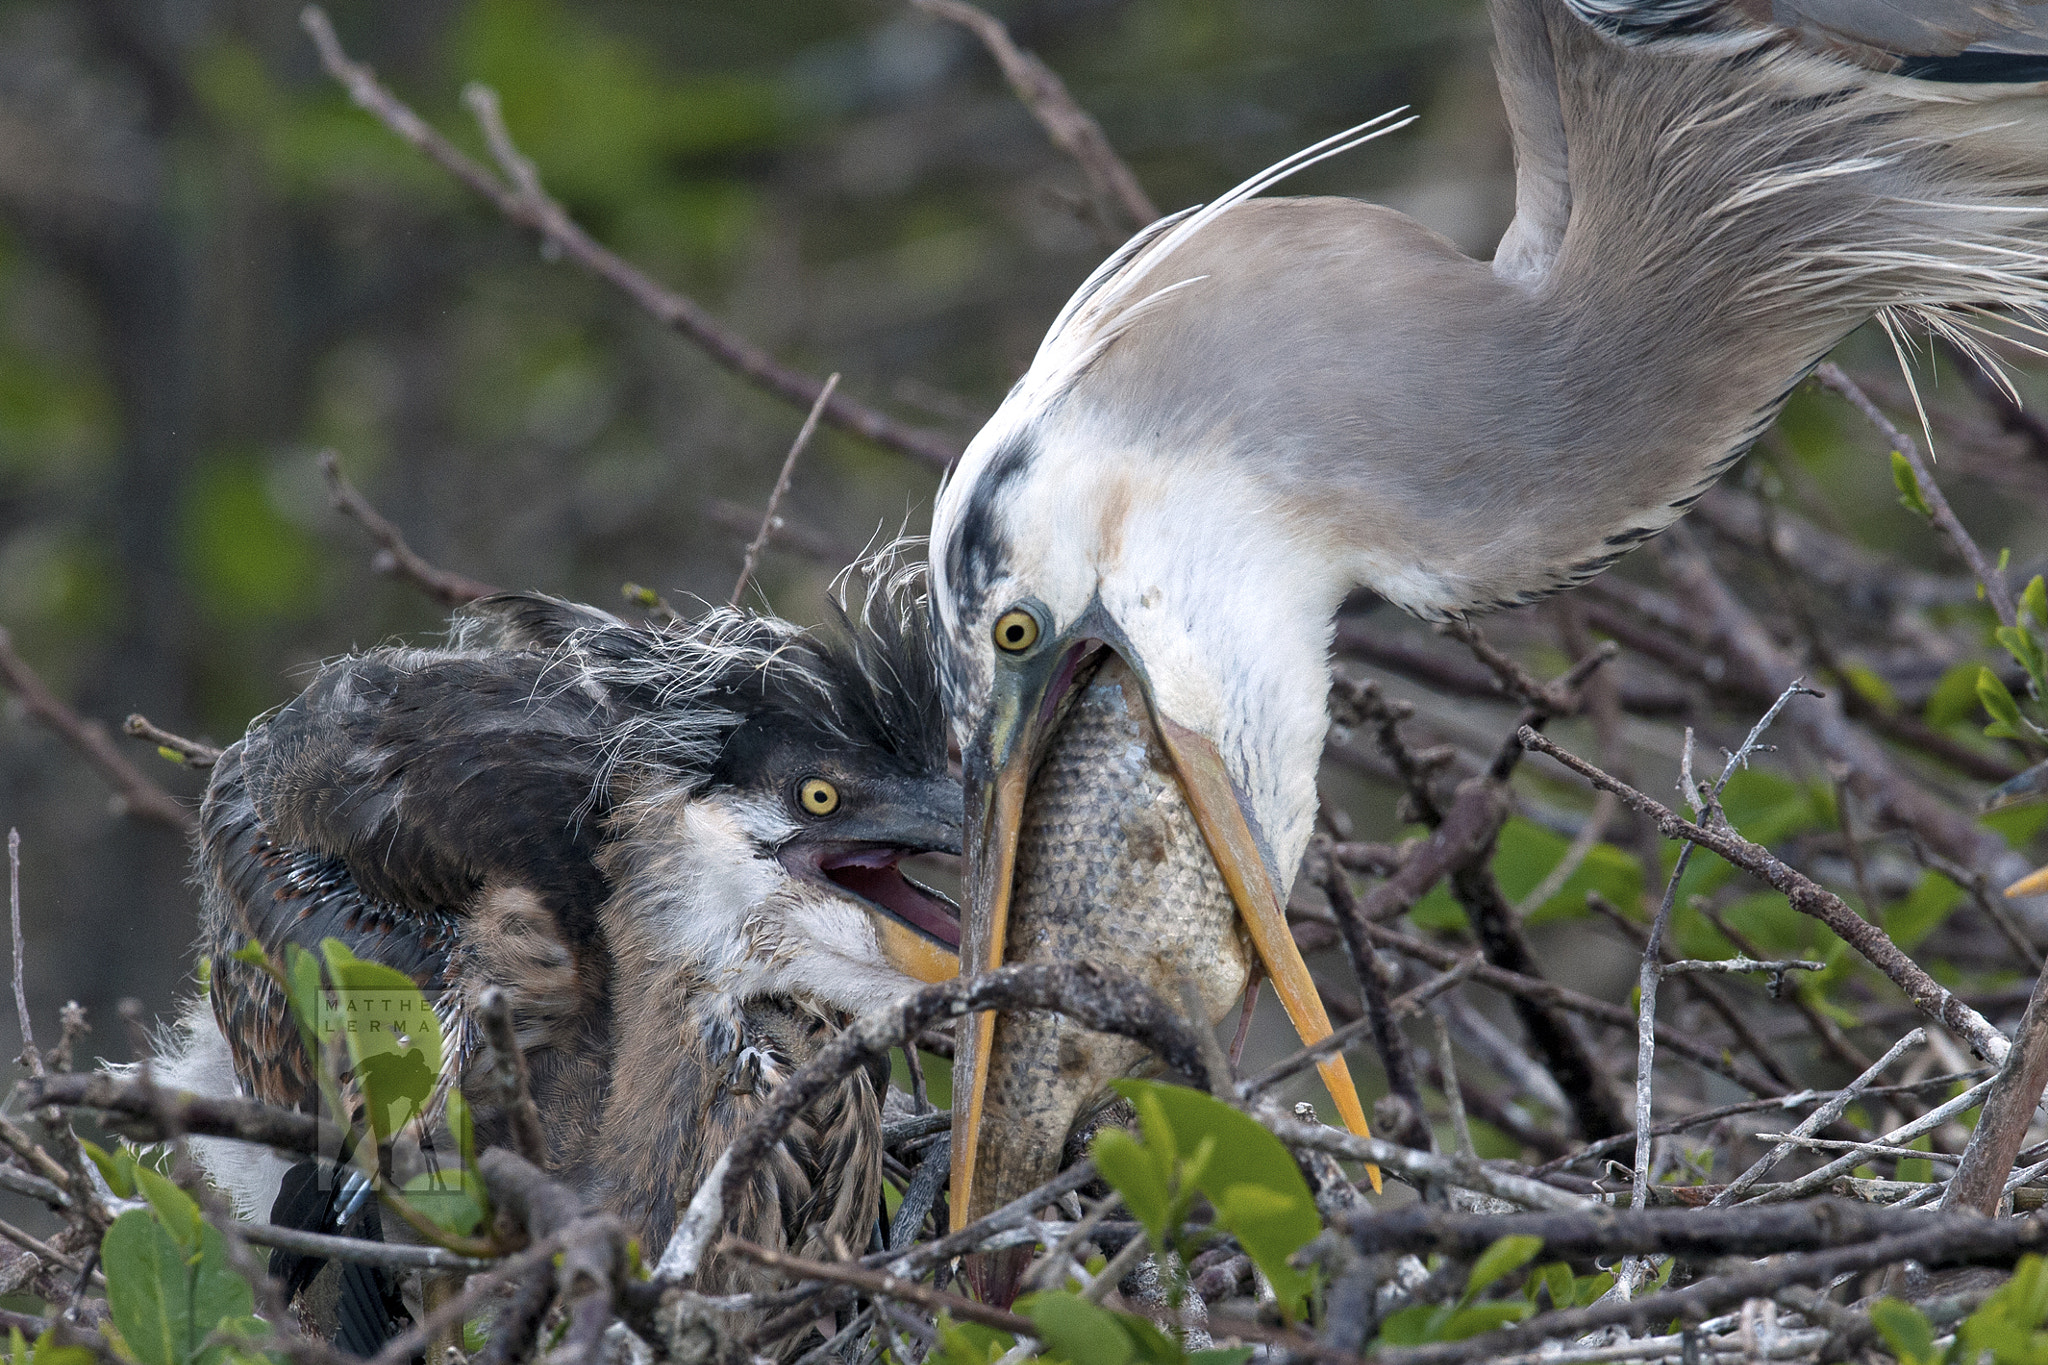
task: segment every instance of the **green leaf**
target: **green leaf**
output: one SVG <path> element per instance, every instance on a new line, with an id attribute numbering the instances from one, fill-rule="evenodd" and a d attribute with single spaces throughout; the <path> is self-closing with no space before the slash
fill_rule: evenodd
<path id="1" fill-rule="evenodd" d="M 1092 1145 L 1091 1154 L 1104 1178 L 1117 1190 L 1132 1213 L 1145 1226 L 1155 1245 L 1165 1245 L 1168 1234 L 1166 1223 L 1172 1200 L 1166 1177 L 1159 1169 L 1148 1149 L 1125 1130 L 1105 1127 L 1099 1131 Z"/>
<path id="2" fill-rule="evenodd" d="M 1139 1108 L 1142 1123 L 1166 1122 L 1184 1157 L 1192 1146 L 1198 1156 L 1204 1143 L 1213 1143 L 1213 1156 L 1205 1161 L 1189 1161 L 1184 1174 L 1187 1182 L 1208 1197 L 1217 1210 L 1220 1223 L 1234 1235 L 1271 1284 L 1287 1312 L 1299 1312 L 1313 1283 L 1312 1277 L 1288 1264 L 1289 1258 L 1321 1231 L 1321 1221 L 1305 1179 L 1287 1149 L 1254 1118 L 1212 1097 L 1190 1088 L 1146 1081 L 1118 1081 L 1114 1087 Z"/>
<path id="3" fill-rule="evenodd" d="M 942 1313 L 935 1323 L 940 1345 L 926 1359 L 933 1365 L 990 1365 L 1009 1351 L 1016 1344 L 1012 1335 L 975 1323 L 955 1321 Z"/>
<path id="4" fill-rule="evenodd" d="M 344 1039 L 364 1099 L 371 1126 L 380 1141 L 387 1141 L 421 1113 L 435 1090 L 443 1055 L 439 1021 L 414 980 L 390 966 L 358 958 L 336 939 L 324 940 L 321 947 L 335 991 L 335 1024 Z"/>
<path id="5" fill-rule="evenodd" d="M 402 1185 L 406 1201 L 443 1228 L 458 1235 L 469 1235 L 485 1221 L 489 1208 L 488 1195 L 480 1178 L 473 1169 L 465 1166 L 444 1164 L 438 1168 L 412 1177 Z"/>
<path id="6" fill-rule="evenodd" d="M 1923 719 L 1931 726 L 1942 728 L 1967 720 L 1976 714 L 1980 705 L 1977 690 L 1977 683 L 1980 664 L 1962 663 L 1947 670 L 1930 693 L 1923 712 Z"/>
<path id="7" fill-rule="evenodd" d="M 2032 681 L 2036 695 L 2048 695 L 2048 658 L 2044 658 L 2043 646 L 2025 626 L 2001 627 L 1994 632 L 1998 641 L 2023 667 Z"/>
<path id="8" fill-rule="evenodd" d="M 1568 1263 L 1552 1262 L 1537 1268 L 1525 1282 L 1524 1294 L 1532 1303 L 1536 1303 L 1539 1292 L 1547 1292 L 1551 1307 L 1561 1308 L 1572 1305 L 1574 1277 Z"/>
<path id="9" fill-rule="evenodd" d="M 227 1345 L 201 1346 L 220 1323 L 253 1315 L 253 1296 L 248 1284 L 228 1266 L 225 1247 L 217 1229 L 201 1224 L 197 1252 L 188 1254 L 148 1210 L 134 1209 L 119 1216 L 104 1235 L 101 1253 L 112 1320 L 140 1365 L 216 1365 L 230 1351 Z"/>
<path id="10" fill-rule="evenodd" d="M 89 1140 L 80 1139 L 80 1146 L 95 1165 L 115 1195 L 123 1200 L 132 1200 L 137 1196 L 134 1175 L 136 1165 L 133 1154 L 123 1147 L 112 1155 Z"/>
<path id="11" fill-rule="evenodd" d="M 1046 1293 L 1028 1296 L 1016 1303 L 1016 1310 L 1032 1320 L 1034 1334 L 1056 1354 L 1075 1365 L 1125 1365 L 1136 1353 L 1135 1343 L 1114 1314 L 1070 1293 Z"/>
<path id="12" fill-rule="evenodd" d="M 1590 1306 L 1608 1293 L 1617 1280 L 1612 1272 L 1599 1272 L 1592 1275 L 1576 1278 L 1574 1282 L 1572 1307 Z"/>
<path id="13" fill-rule="evenodd" d="M 1855 664 L 1846 664 L 1842 670 L 1844 682 L 1869 701 L 1887 710 L 1897 708 L 1897 695 L 1889 684 L 1878 674 L 1869 668 Z"/>
<path id="14" fill-rule="evenodd" d="M 1902 1365 L 1931 1365 L 1935 1358 L 1933 1329 L 1925 1316 L 1911 1305 L 1894 1298 L 1883 1298 L 1869 1309 L 1870 1320 Z"/>
<path id="15" fill-rule="evenodd" d="M 1395 1311 L 1382 1320 L 1376 1344 L 1384 1346 L 1415 1346 L 1438 1340 L 1437 1332 L 1450 1311 L 1442 1305 L 1417 1304 Z"/>
<path id="16" fill-rule="evenodd" d="M 1891 456 L 1891 467 L 1893 479 L 1900 495 L 1899 500 L 1903 506 L 1925 518 L 1931 519 L 1934 513 L 1923 492 L 1910 462 L 1899 451 L 1892 451 Z"/>
<path id="17" fill-rule="evenodd" d="M 1461 1340 L 1520 1321 L 1532 1314 L 1533 1306 L 1521 1298 L 1503 1301 L 1480 1303 L 1458 1308 L 1447 1315 L 1436 1329 L 1435 1340 L 1448 1341 Z"/>
<path id="18" fill-rule="evenodd" d="M 1251 1347 L 1233 1347 L 1229 1348 L 1209 1348 L 1188 1353 L 1187 1358 L 1189 1365 L 1245 1365 L 1254 1352 Z"/>
<path id="19" fill-rule="evenodd" d="M 1543 1239 L 1530 1235 L 1510 1235 L 1496 1240 L 1477 1258 L 1469 1274 L 1462 1302 L 1468 1303 L 1496 1281 L 1529 1263 L 1542 1249 Z"/>
<path id="20" fill-rule="evenodd" d="M 2037 628 L 2048 629 L 2048 584 L 2042 575 L 2035 575 L 2021 594 L 2020 604 Z"/>
<path id="21" fill-rule="evenodd" d="M 2003 682 L 1988 668 L 1980 668 L 1977 681 L 1977 694 L 1984 708 L 1993 718 L 1993 724 L 1986 727 L 1984 732 L 1988 737 L 2021 739 L 2025 737 L 2029 728 L 2022 716 L 2016 702 Z"/>
<path id="22" fill-rule="evenodd" d="M 195 1201 L 169 1178 L 147 1167 L 137 1165 L 135 1169 L 136 1187 L 166 1230 L 189 1257 L 199 1251 L 204 1220 Z"/>

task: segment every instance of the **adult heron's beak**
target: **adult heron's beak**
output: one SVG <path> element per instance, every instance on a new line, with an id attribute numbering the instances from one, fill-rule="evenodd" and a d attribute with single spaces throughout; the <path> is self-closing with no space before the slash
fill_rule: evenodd
<path id="1" fill-rule="evenodd" d="M 992 969 L 1014 955 L 1082 956 L 1127 966 L 1179 1004 L 1164 951 L 1132 927 L 1127 907 L 1068 902 L 1063 926 L 1012 926 L 1020 837 L 1033 801 L 1035 771 L 1061 728 L 1076 722 L 1060 707 L 1077 680 L 1117 673 L 1119 693 L 1109 705 L 1138 738 L 1186 808 L 1168 837 L 1191 821 L 1229 896 L 1213 898 L 1225 921 L 1234 913 L 1304 1042 L 1321 1041 L 1332 1029 L 1286 922 L 1279 885 L 1216 745 L 1203 735 L 1160 714 L 1129 651 L 1095 638 L 1074 639 L 1078 629 L 1033 662 L 1003 661 L 979 730 L 964 755 L 968 817 L 961 962 L 969 974 Z M 994 1015 L 982 1013 L 963 1027 L 955 1058 L 951 1210 L 956 1230 L 997 1205 L 997 1188 L 977 1188 L 977 1166 L 998 1165 L 1002 1193 L 1019 1193 L 1020 1170 L 1057 1161 L 1065 1126 L 1114 1075 L 1094 1075 L 1120 1055 L 1075 1037 L 1079 1030 L 1005 1023 L 1000 1044 Z M 1000 1072 L 1013 1092 L 1017 1075 L 1030 1074 L 1047 1112 L 1005 1112 L 985 1135 L 990 1075 Z M 1362 1136 L 1369 1129 L 1346 1063 L 1338 1056 L 1319 1068 L 1348 1129 Z M 1131 791 L 1127 821 L 1161 820 L 1159 790 Z M 1216 922 L 1205 931 L 1212 942 L 1235 941 L 1235 925 Z M 996 1047 L 1041 1049 L 1047 1055 L 997 1059 Z M 1108 749 L 1125 754 L 1134 747 L 1121 736 Z M 1045 893 L 1035 882 L 1028 894 L 1042 901 Z M 1131 838 L 1127 825 L 1113 837 Z"/>

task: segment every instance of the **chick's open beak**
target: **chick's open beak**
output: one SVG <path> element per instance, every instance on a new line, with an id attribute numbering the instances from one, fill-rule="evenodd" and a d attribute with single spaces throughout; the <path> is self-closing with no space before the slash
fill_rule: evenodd
<path id="1" fill-rule="evenodd" d="M 904 874 L 899 863 L 926 852 L 959 853 L 961 845 L 959 787 L 946 778 L 904 778 L 878 783 L 858 806 L 842 814 L 818 837 L 794 838 L 779 851 L 782 862 L 793 874 L 856 899 L 868 915 L 882 957 L 907 976 L 926 985 L 953 979 L 958 973 L 959 909 L 937 892 Z"/>
<path id="2" fill-rule="evenodd" d="M 1008 944 L 1019 841 L 1036 766 L 1061 718 L 1059 705 L 1095 651 L 1109 647 L 1094 639 L 1076 640 L 1077 629 L 1035 661 L 999 663 L 990 706 L 965 755 L 967 855 L 961 950 L 962 971 L 973 974 L 1003 965 Z M 1210 739 L 1160 713 L 1129 650 L 1118 650 L 1144 695 L 1141 720 L 1168 758 L 1172 776 L 1228 892 L 1240 923 L 1304 1044 L 1320 1041 L 1333 1030 L 1285 919 L 1283 897 L 1221 755 Z M 955 1057 L 951 1201 L 955 1230 L 983 1212 L 975 1193 L 977 1155 L 982 1153 L 984 1112 L 996 1029 L 993 1013 L 974 1016 L 962 1030 Z M 1342 1056 L 1322 1062 L 1319 1069 L 1347 1129 L 1368 1136 L 1367 1120 Z M 1105 961 L 1132 953 L 1129 944 L 1103 943 Z M 1063 1058 L 1032 1059 L 1049 1072 L 1064 1065 Z M 1376 1190 L 1380 1174 L 1368 1171 Z"/>

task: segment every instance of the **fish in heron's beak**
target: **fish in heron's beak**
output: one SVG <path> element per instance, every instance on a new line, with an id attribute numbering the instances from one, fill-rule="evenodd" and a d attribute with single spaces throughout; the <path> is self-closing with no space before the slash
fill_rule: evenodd
<path id="1" fill-rule="evenodd" d="M 989 727 L 967 753 L 968 849 L 961 963 L 970 972 L 1013 962 L 1086 960 L 1129 971 L 1177 1010 L 1191 987 L 1212 1025 L 1239 1003 L 1256 953 L 1304 1041 L 1318 1041 L 1332 1030 L 1285 920 L 1281 899 L 1218 753 L 1205 738 L 1157 716 L 1139 674 L 1113 648 L 1083 640 L 1049 660 L 1043 684 L 998 697 Z M 955 1063 L 951 1210 L 956 1229 L 1036 1187 L 1056 1172 L 1069 1131 L 1111 1093 L 1107 1084 L 1140 1068 L 1149 1054 L 1142 1044 L 1084 1029 L 1059 1015 L 1028 1012 L 963 1019 Z M 992 1257 L 975 1275 L 986 1298 L 1007 1302 L 1028 1259 L 1020 1252 Z M 1341 1056 L 1320 1068 L 1347 1127 L 1363 1136 L 1366 1119 Z"/>

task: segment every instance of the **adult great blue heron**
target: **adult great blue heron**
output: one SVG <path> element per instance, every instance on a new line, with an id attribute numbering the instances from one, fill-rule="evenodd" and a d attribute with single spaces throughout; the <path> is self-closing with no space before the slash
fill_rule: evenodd
<path id="1" fill-rule="evenodd" d="M 1493 0 L 1497 64 L 1517 156 L 1516 216 L 1488 264 L 1394 211 L 1349 199 L 1253 199 L 1290 170 L 1392 129 L 1385 119 L 1319 145 L 1206 206 L 1153 224 L 1096 271 L 1059 315 L 1027 373 L 973 443 L 939 499 L 931 547 L 947 699 L 968 775 L 969 898 L 961 957 L 970 971 L 1004 959 L 1018 831 L 1029 818 L 1034 764 L 1060 738 L 1076 684 L 1106 660 L 1136 681 L 1137 707 L 1304 1039 L 1327 1029 L 1280 915 L 1316 809 L 1334 611 L 1358 587 L 1432 620 L 1530 601 L 1585 579 L 1675 520 L 1767 427 L 1795 383 L 1849 332 L 1871 318 L 1930 325 L 1966 343 L 1988 309 L 2038 325 L 2048 304 L 2048 84 L 2048 5 L 2007 0 Z M 984 1111 L 993 1026 L 983 1020 L 961 1034 L 954 1144 L 956 1215 L 975 1213 L 974 1165 L 1010 1161 L 1018 1125 Z M 1346 1077 L 1325 1071 L 1342 1109 L 1358 1114 Z"/>
<path id="2" fill-rule="evenodd" d="M 221 756 L 201 811 L 199 859 L 211 1000 L 196 1001 L 161 1068 L 172 1084 L 309 1108 L 318 1084 L 278 987 L 232 954 L 251 941 L 273 956 L 335 936 L 361 957 L 402 969 L 435 999 L 446 1040 L 442 1082 L 470 1086 L 481 1039 L 473 1012 L 485 986 L 508 992 L 554 1174 L 660 1247 L 701 1176 L 780 1078 L 835 1034 L 845 1017 L 955 972 L 953 907 L 896 870 L 903 856 L 958 848 L 959 785 L 950 775 L 924 605 L 907 575 L 868 583 L 864 599 L 823 632 L 726 609 L 677 628 L 631 627 L 601 612 L 538 596 L 496 596 L 464 609 L 445 648 L 381 648 L 341 659 Z M 865 1246 L 880 1209 L 880 1080 L 861 1072 L 812 1109 L 731 1213 L 742 1236 L 815 1251 Z M 247 1213 L 260 1218 L 310 1199 L 302 1179 L 279 1194 L 286 1164 L 217 1142 L 199 1155 Z M 502 1140 L 505 1121 L 484 1092 L 473 1097 L 481 1141 Z M 701 1278 L 708 1287 L 746 1280 L 746 1271 L 714 1262 Z"/>

